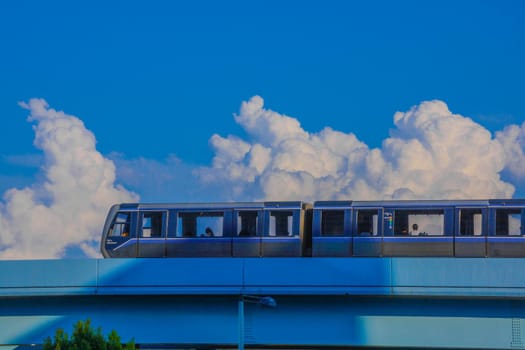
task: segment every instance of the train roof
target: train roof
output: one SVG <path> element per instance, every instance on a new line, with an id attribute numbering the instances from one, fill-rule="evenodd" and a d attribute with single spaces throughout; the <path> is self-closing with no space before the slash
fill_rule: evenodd
<path id="1" fill-rule="evenodd" d="M 436 207 L 459 206 L 486 206 L 489 204 L 488 200 L 390 200 L 386 201 L 354 201 L 352 204 L 353 207 L 415 207 L 413 206 L 422 207 Z"/>
<path id="2" fill-rule="evenodd" d="M 439 200 L 366 200 L 348 201 L 344 200 L 328 201 L 318 201 L 314 202 L 314 207 L 320 209 L 359 207 L 402 207 L 444 207 L 448 206 L 463 207 L 500 206 L 521 206 L 525 205 L 525 199 L 476 199 L 448 200 L 443 199 Z"/>
<path id="3" fill-rule="evenodd" d="M 313 207 L 319 209 L 363 208 L 394 207 L 400 208 L 417 207 L 472 207 L 503 206 L 507 207 L 520 206 L 525 206 L 525 199 L 469 199 L 465 200 L 374 200 L 356 201 L 348 200 L 314 201 Z M 212 202 L 190 203 L 122 203 L 117 206 L 122 210 L 145 210 L 186 209 L 190 210 L 207 209 L 288 209 L 312 208 L 312 204 L 300 201 L 258 201 L 254 202 Z"/>
<path id="4" fill-rule="evenodd" d="M 310 204 L 299 201 L 267 201 L 265 202 L 262 201 L 258 202 L 212 202 L 190 203 L 122 203 L 119 205 L 120 209 L 139 210 L 171 209 L 265 209 L 263 208 L 296 209 L 310 207 Z"/>

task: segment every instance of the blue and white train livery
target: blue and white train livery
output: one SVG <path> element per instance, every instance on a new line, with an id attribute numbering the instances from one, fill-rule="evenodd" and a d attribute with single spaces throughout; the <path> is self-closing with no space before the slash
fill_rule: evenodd
<path id="1" fill-rule="evenodd" d="M 417 200 L 395 201 L 319 201 L 312 204 L 301 202 L 271 202 L 150 204 L 132 203 L 114 205 L 109 211 L 104 227 L 101 244 L 102 255 L 108 258 L 127 257 L 374 257 L 389 256 L 500 257 L 525 257 L 525 200 L 513 199 L 488 200 Z"/>

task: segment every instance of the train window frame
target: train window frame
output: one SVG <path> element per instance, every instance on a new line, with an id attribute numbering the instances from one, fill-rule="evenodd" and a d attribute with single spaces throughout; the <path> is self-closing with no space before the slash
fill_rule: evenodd
<path id="1" fill-rule="evenodd" d="M 395 208 L 393 211 L 393 235 L 396 237 L 443 237 L 447 236 L 446 229 L 446 215 L 447 211 L 443 208 Z M 421 222 L 425 222 L 425 220 L 433 220 L 440 217 L 441 221 L 438 225 L 441 229 L 441 233 L 427 232 L 426 229 L 436 225 L 436 223 L 426 224 L 421 227 Z M 412 222 L 411 216 L 427 216 L 428 218 L 424 218 L 423 221 L 416 222 Z M 401 215 L 406 215 L 406 219 L 401 220 Z M 435 216 L 436 218 L 429 218 Z"/>
<path id="2" fill-rule="evenodd" d="M 524 209 L 520 207 L 497 207 L 499 208 L 494 208 L 494 212 L 493 216 L 494 220 L 493 227 L 493 232 L 495 236 L 500 237 L 524 237 L 523 229 L 524 213 Z M 499 215 L 497 214 L 506 214 L 506 216 Z M 515 227 L 519 227 L 516 231 Z"/>
<path id="3" fill-rule="evenodd" d="M 320 215 L 321 222 L 320 223 L 320 235 L 324 237 L 341 237 L 346 235 L 345 226 L 345 221 L 346 213 L 344 209 L 322 209 Z M 336 214 L 341 217 L 336 218 L 337 222 L 334 223 L 334 218 L 324 217 L 326 216 L 333 215 Z M 334 230 L 335 227 L 338 230 Z"/>
<path id="4" fill-rule="evenodd" d="M 457 237 L 483 237 L 486 235 L 484 227 L 486 212 L 485 208 L 459 207 L 457 210 Z M 465 211 L 468 216 L 465 219 L 463 215 Z"/>
<path id="5" fill-rule="evenodd" d="M 298 237 L 300 232 L 296 232 L 296 210 L 292 209 L 281 209 L 277 210 L 275 209 L 267 210 L 267 226 L 263 236 L 268 237 L 275 238 Z M 287 230 L 286 234 L 278 233 L 277 226 L 277 214 L 283 214 L 286 213 L 287 221 L 286 226 Z M 282 227 L 283 222 L 279 223 Z"/>
<path id="6" fill-rule="evenodd" d="M 240 237 L 256 237 L 260 236 L 260 231 L 259 226 L 262 219 L 260 216 L 261 212 L 260 210 L 252 209 L 247 209 L 245 210 L 240 210 L 236 211 L 235 219 L 236 221 L 236 229 L 235 236 Z M 250 223 L 249 227 L 243 226 L 243 214 L 249 214 L 255 213 L 255 223 Z M 253 233 L 253 227 L 256 230 Z"/>
<path id="7" fill-rule="evenodd" d="M 379 208 L 355 208 L 355 218 L 354 237 L 377 237 L 381 235 L 381 230 L 382 216 Z M 360 214 L 364 212 L 370 216 L 372 216 L 372 231 L 369 230 L 365 231 L 361 231 L 360 226 L 360 220 L 359 222 Z"/>
<path id="8" fill-rule="evenodd" d="M 140 215 L 139 238 L 144 239 L 165 238 L 166 229 L 165 228 L 167 220 L 166 219 L 167 212 L 165 211 L 153 210 L 155 211 L 140 211 Z M 146 220 L 146 215 L 151 216 L 155 216 L 155 223 L 150 217 L 150 220 Z"/>
<path id="9" fill-rule="evenodd" d="M 130 237 L 131 235 L 131 220 L 132 212 L 130 211 L 120 211 L 118 212 L 117 212 L 113 221 L 111 224 L 109 231 L 108 237 Z M 120 214 L 121 215 L 125 215 L 128 217 L 124 221 L 118 222 Z M 115 234 L 115 226 L 118 225 L 118 227 L 122 227 L 123 225 L 123 230 L 122 228 L 117 231 L 119 232 Z M 126 231 L 126 227 L 127 225 L 127 229 Z"/>
<path id="10" fill-rule="evenodd" d="M 175 238 L 198 238 L 225 237 L 224 229 L 225 217 L 225 212 L 221 210 L 194 210 L 190 211 L 179 211 L 176 218 L 177 224 Z M 188 218 L 195 217 L 195 224 L 190 225 L 190 230 L 195 225 L 195 232 L 183 232 L 185 225 L 183 220 L 183 216 L 187 216 Z M 209 221 L 199 226 L 198 218 L 209 218 L 203 220 L 209 220 Z"/>

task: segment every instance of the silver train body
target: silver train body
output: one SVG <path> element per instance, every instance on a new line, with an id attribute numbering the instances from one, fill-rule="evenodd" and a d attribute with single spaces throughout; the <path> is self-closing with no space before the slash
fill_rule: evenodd
<path id="1" fill-rule="evenodd" d="M 326 201 L 319 201 L 312 204 L 300 202 L 256 202 L 246 203 L 152 204 L 130 203 L 114 205 L 109 212 L 104 226 L 101 243 L 101 252 L 105 258 L 156 257 L 371 257 L 407 256 L 422 257 L 426 256 L 461 257 L 525 257 L 525 200 L 509 199 L 505 200 Z"/>

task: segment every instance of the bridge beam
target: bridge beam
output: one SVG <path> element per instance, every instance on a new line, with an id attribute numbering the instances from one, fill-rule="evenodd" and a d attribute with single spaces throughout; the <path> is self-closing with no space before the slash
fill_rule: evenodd
<path id="1" fill-rule="evenodd" d="M 507 349 L 524 348 L 525 320 L 525 287 L 523 273 L 525 262 L 517 259 L 197 259 L 40 261 L 0 262 L 0 345 L 39 344 L 59 327 L 70 332 L 75 322 L 89 318 L 95 327 L 101 326 L 105 333 L 115 329 L 125 342 L 132 339 L 143 345 L 215 346 L 236 347 L 239 339 L 239 323 L 238 302 L 241 295 L 272 296 L 278 304 L 274 309 L 251 303 L 244 304 L 244 339 L 247 346 L 338 346 L 491 349 Z"/>

